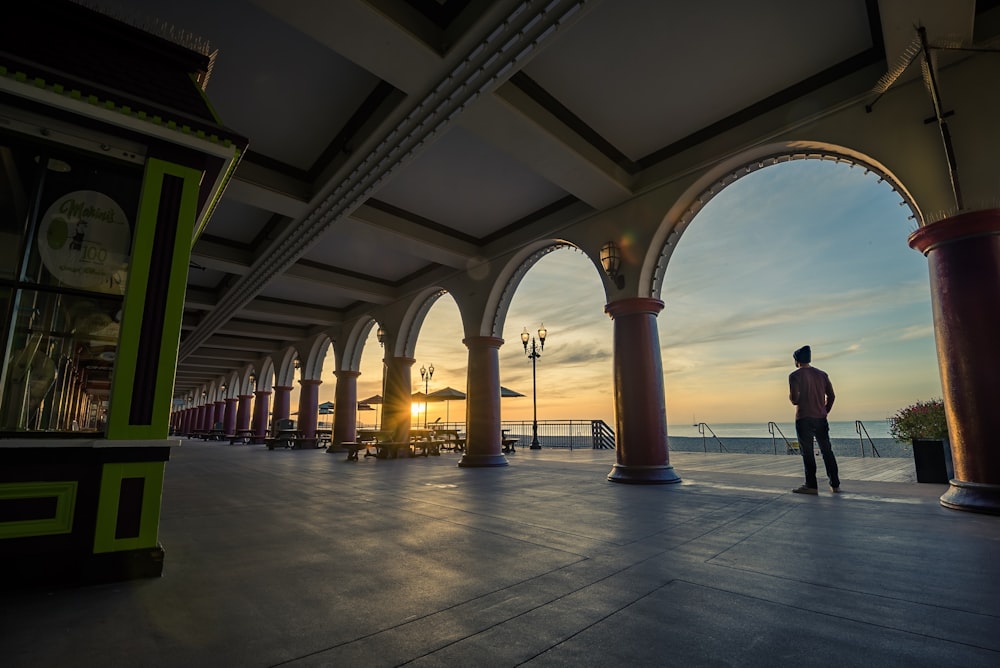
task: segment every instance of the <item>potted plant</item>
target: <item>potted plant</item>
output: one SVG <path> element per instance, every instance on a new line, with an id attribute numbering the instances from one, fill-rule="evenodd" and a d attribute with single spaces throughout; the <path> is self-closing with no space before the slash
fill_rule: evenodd
<path id="1" fill-rule="evenodd" d="M 953 476 L 953 469 L 951 451 L 948 441 L 948 429 L 943 399 L 933 399 L 926 401 L 918 401 L 897 411 L 889 420 L 889 433 L 896 441 L 910 441 L 913 445 L 917 482 L 943 483 L 947 484 Z"/>

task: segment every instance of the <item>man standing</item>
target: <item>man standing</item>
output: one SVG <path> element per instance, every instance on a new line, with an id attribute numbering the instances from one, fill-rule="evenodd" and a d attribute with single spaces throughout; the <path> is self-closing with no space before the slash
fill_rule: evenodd
<path id="1" fill-rule="evenodd" d="M 790 401 L 796 408 L 795 426 L 805 471 L 805 484 L 791 491 L 801 494 L 818 494 L 817 467 L 813 446 L 814 438 L 819 444 L 832 491 L 840 492 L 840 482 L 837 462 L 832 449 L 829 433 L 828 415 L 834 403 L 835 395 L 831 382 L 827 374 L 811 365 L 811 348 L 807 345 L 793 352 L 796 370 L 789 375 Z"/>

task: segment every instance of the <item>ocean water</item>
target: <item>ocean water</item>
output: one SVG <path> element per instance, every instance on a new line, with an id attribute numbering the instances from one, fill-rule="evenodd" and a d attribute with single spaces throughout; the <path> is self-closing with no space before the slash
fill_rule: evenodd
<path id="1" fill-rule="evenodd" d="M 715 424 L 709 423 L 703 429 L 704 435 L 711 441 L 713 433 L 721 439 L 728 438 L 764 438 L 771 439 L 772 435 L 767 421 L 757 423 L 723 423 Z M 856 421 L 830 421 L 830 439 L 860 439 Z M 890 439 L 888 420 L 860 421 L 863 428 L 862 433 L 873 439 Z M 669 436 L 690 437 L 701 437 L 702 433 L 697 425 L 668 423 L 668 432 Z M 794 421 L 776 423 L 773 435 L 780 440 L 782 433 L 789 441 L 796 440 Z"/>

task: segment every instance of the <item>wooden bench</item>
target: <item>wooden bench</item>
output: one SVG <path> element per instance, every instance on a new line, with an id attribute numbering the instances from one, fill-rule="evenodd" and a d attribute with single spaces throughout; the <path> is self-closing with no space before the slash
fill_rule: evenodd
<path id="1" fill-rule="evenodd" d="M 441 452 L 441 446 L 445 441 L 433 439 L 415 440 L 410 443 L 411 456 L 427 456 L 429 455 L 440 456 Z"/>
<path id="2" fill-rule="evenodd" d="M 503 438 L 502 441 L 502 452 L 507 453 L 511 453 L 516 452 L 515 446 L 519 439 L 515 438 Z"/>
<path id="3" fill-rule="evenodd" d="M 362 449 L 365 450 L 365 457 L 371 456 L 368 451 L 368 445 L 364 443 L 354 442 L 344 442 L 339 444 L 339 448 L 347 451 L 347 461 L 359 461 L 359 454 Z M 327 452 L 333 452 L 335 446 L 331 445 L 327 447 Z"/>

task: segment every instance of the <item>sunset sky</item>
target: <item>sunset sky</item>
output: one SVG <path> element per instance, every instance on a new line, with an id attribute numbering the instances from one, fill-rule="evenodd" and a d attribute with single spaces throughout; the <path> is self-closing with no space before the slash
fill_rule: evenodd
<path id="1" fill-rule="evenodd" d="M 926 259 L 905 243 L 916 226 L 897 194 L 864 170 L 826 161 L 802 160 L 766 167 L 737 181 L 708 203 L 684 233 L 667 269 L 662 297 L 666 305 L 657 320 L 661 344 L 668 425 L 691 427 L 692 423 L 790 422 L 794 416 L 787 398 L 787 376 L 793 369 L 791 352 L 804 344 L 812 345 L 814 365 L 830 373 L 838 397 L 831 419 L 881 421 L 909 402 L 941 396 L 932 327 Z M 539 419 L 603 419 L 613 425 L 611 361 L 612 322 L 604 313 L 604 296 L 597 270 L 581 253 L 568 249 L 549 254 L 528 271 L 511 303 L 500 353 L 501 383 L 528 396 L 502 400 L 503 420 L 531 419 L 531 365 L 518 338 L 523 327 L 534 333 L 543 321 L 549 333 L 537 370 Z M 448 385 L 465 391 L 466 355 L 457 307 L 447 294 L 431 308 L 416 347 L 412 389 L 423 390 L 419 367 L 434 364 L 430 392 Z M 358 398 L 381 392 L 381 352 L 373 333 L 362 359 Z M 464 419 L 464 402 L 452 402 L 448 410 L 451 421 Z M 428 419 L 445 418 L 445 404 L 430 405 Z M 321 401 L 333 398 L 333 382 L 321 386 Z M 362 421 L 373 422 L 375 413 L 361 413 Z"/>

